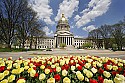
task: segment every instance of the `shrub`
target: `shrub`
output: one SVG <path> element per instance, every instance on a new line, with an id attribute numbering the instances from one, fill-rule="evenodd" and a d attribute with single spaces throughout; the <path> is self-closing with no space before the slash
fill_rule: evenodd
<path id="1" fill-rule="evenodd" d="M 66 44 L 65 43 L 61 43 L 60 46 L 62 48 L 66 47 Z"/>
<path id="2" fill-rule="evenodd" d="M 84 44 L 83 43 L 82 48 L 92 48 L 92 44 L 89 42 Z"/>

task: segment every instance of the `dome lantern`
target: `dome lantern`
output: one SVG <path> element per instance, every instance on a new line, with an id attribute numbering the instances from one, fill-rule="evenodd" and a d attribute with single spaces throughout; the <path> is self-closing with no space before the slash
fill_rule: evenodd
<path id="1" fill-rule="evenodd" d="M 70 27 L 68 21 L 65 17 L 63 13 L 59 21 L 58 22 L 57 27 L 57 31 L 63 31 L 61 30 L 69 31 L 70 29 Z"/>

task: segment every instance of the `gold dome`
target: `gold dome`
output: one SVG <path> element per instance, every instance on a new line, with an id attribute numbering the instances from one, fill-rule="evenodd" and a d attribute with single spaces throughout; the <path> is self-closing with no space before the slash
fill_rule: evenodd
<path id="1" fill-rule="evenodd" d="M 66 30 L 64 31 L 69 31 L 70 29 L 70 27 L 68 21 L 65 17 L 63 13 L 62 16 L 58 22 L 57 27 L 57 31 Z"/>
<path id="2" fill-rule="evenodd" d="M 59 19 L 59 23 L 66 23 L 67 25 L 68 22 L 63 13 L 62 16 L 60 20 Z"/>

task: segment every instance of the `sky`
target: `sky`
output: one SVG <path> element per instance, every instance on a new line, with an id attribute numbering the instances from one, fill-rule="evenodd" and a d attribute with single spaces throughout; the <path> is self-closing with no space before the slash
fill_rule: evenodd
<path id="1" fill-rule="evenodd" d="M 64 13 L 66 18 L 67 18 L 70 26 L 70 30 L 74 35 L 76 37 L 80 37 L 84 38 L 88 36 L 88 32 L 101 26 L 102 25 L 107 24 L 111 25 L 116 23 L 123 19 L 125 15 L 125 0 L 29 0 L 29 4 L 33 9 L 33 10 L 37 12 L 37 15 L 39 19 L 40 20 L 47 24 L 42 28 L 45 32 L 47 36 L 54 36 L 54 34 L 56 30 L 56 26 L 58 22 L 58 21 L 61 17 L 61 14 Z"/>

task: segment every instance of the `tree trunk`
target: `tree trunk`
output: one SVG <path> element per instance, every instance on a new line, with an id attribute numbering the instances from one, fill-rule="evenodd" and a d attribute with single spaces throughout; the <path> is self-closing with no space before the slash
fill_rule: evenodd
<path id="1" fill-rule="evenodd" d="M 37 38 L 36 36 L 35 45 L 35 49 L 37 49 Z"/>
<path id="2" fill-rule="evenodd" d="M 30 41 L 30 49 L 32 49 L 32 48 L 33 36 L 31 36 Z"/>
<path id="3" fill-rule="evenodd" d="M 22 44 L 22 48 L 24 48 L 25 41 L 23 40 Z"/>
<path id="4" fill-rule="evenodd" d="M 11 45 L 9 44 L 7 44 L 7 48 L 11 49 Z"/>

